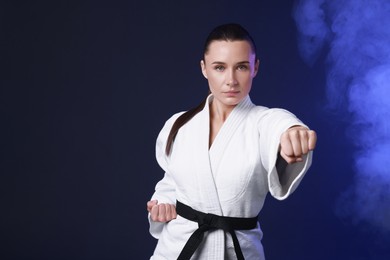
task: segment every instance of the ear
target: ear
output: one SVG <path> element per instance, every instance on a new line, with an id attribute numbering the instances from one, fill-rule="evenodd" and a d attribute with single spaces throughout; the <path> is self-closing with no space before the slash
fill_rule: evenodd
<path id="1" fill-rule="evenodd" d="M 258 58 L 255 63 L 254 71 L 253 74 L 253 78 L 257 75 L 259 68 L 259 64 L 260 62 Z"/>
<path id="2" fill-rule="evenodd" d="M 200 63 L 201 68 L 203 76 L 207 79 L 207 74 L 206 69 L 205 65 L 206 67 L 204 60 L 201 60 Z"/>

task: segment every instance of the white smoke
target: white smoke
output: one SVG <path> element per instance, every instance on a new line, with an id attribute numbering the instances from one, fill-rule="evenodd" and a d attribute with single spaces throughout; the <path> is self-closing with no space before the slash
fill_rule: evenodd
<path id="1" fill-rule="evenodd" d="M 357 147 L 354 157 L 355 181 L 337 202 L 337 212 L 339 216 L 353 219 L 355 223 L 363 222 L 368 223 L 384 232 L 390 232 L 390 165 L 390 91 L 390 0 L 336 0 L 332 1 L 320 0 L 301 0 L 296 3 L 293 14 L 299 33 L 299 44 L 300 52 L 304 60 L 310 65 L 314 64 L 319 54 L 324 50 L 323 46 L 327 46 L 327 106 L 342 116 L 350 118 L 348 130 L 346 136 Z"/>

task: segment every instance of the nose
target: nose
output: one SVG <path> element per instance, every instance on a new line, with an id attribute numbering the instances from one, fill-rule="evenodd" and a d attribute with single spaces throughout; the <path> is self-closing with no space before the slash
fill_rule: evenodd
<path id="1" fill-rule="evenodd" d="M 226 82 L 227 86 L 231 86 L 230 87 L 234 86 L 238 84 L 238 80 L 237 82 L 236 77 L 234 71 L 235 70 L 231 70 L 227 73 L 226 77 L 227 75 Z"/>

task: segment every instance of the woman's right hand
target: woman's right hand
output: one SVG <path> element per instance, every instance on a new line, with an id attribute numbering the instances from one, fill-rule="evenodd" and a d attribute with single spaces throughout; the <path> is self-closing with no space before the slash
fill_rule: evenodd
<path id="1" fill-rule="evenodd" d="M 168 222 L 177 217 L 175 205 L 166 203 L 158 204 L 158 200 L 147 201 L 147 209 L 150 214 L 151 219 L 156 222 Z"/>

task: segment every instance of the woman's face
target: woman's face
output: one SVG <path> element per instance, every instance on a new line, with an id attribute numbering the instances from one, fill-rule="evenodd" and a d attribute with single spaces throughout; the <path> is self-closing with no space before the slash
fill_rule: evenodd
<path id="1" fill-rule="evenodd" d="M 253 79 L 256 75 L 258 70 L 259 62 L 255 60 L 255 55 L 252 51 L 250 44 L 246 41 L 213 41 L 209 46 L 208 52 L 205 55 L 204 60 L 201 61 L 201 66 L 202 72 L 209 84 L 210 90 L 214 97 L 214 101 L 218 102 L 221 105 L 229 107 L 236 105 L 246 97 L 250 91 Z"/>

